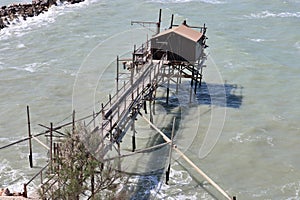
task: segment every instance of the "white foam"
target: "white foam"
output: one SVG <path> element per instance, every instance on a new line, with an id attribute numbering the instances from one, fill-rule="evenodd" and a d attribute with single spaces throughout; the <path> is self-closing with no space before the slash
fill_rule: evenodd
<path id="1" fill-rule="evenodd" d="M 300 41 L 297 41 L 294 45 L 294 47 L 300 50 Z"/>
<path id="2" fill-rule="evenodd" d="M 9 38 L 13 36 L 21 37 L 31 32 L 33 30 L 31 29 L 39 28 L 43 26 L 48 26 L 56 21 L 57 17 L 58 16 L 63 15 L 69 12 L 73 12 L 75 8 L 76 9 L 79 9 L 87 6 L 100 0 L 85 0 L 85 1 L 75 4 L 70 4 L 66 2 L 62 4 L 62 3 L 58 4 L 58 6 L 53 6 L 48 9 L 48 11 L 44 12 L 44 13 L 34 17 L 29 17 L 25 19 L 27 20 L 20 19 L 16 19 L 12 21 L 10 26 L 1 30 L 0 31 L 0 40 L 4 40 Z"/>
<path id="3" fill-rule="evenodd" d="M 271 146 L 274 146 L 273 139 L 271 136 L 263 135 L 265 134 L 259 135 L 248 135 L 244 133 L 237 133 L 235 137 L 234 137 L 229 140 L 230 142 L 235 144 L 240 143 L 249 143 L 260 142 L 264 142 Z M 264 129 L 260 129 L 261 132 L 267 133 L 268 132 Z"/>
<path id="4" fill-rule="evenodd" d="M 20 71 L 26 71 L 32 73 L 37 72 L 41 70 L 42 66 L 47 65 L 49 64 L 46 63 L 32 63 L 28 64 L 23 65 L 25 66 L 17 67 L 10 67 L 10 69 L 12 69 Z"/>
<path id="5" fill-rule="evenodd" d="M 294 182 L 283 185 L 280 189 L 283 194 L 287 193 L 289 194 L 294 192 L 295 193 L 294 196 L 287 198 L 289 200 L 295 200 L 295 199 L 299 200 L 300 198 L 300 181 L 296 182 Z"/>
<path id="6" fill-rule="evenodd" d="M 252 13 L 249 15 L 245 15 L 246 18 L 253 19 L 260 19 L 273 17 L 273 18 L 277 17 L 284 18 L 300 18 L 300 12 L 284 12 L 276 13 L 266 10 L 267 11 L 263 11 L 258 13 Z"/>
<path id="7" fill-rule="evenodd" d="M 223 4 L 227 2 L 216 0 L 150 0 L 151 2 L 164 3 L 181 3 L 196 2 L 200 2 L 210 4 Z"/>
<path id="8" fill-rule="evenodd" d="M 18 44 L 16 48 L 18 49 L 22 49 L 27 47 L 23 44 Z"/>
<path id="9" fill-rule="evenodd" d="M 257 38 L 252 38 L 251 40 L 251 38 L 248 40 L 255 42 L 260 42 L 267 41 L 265 39 Z"/>

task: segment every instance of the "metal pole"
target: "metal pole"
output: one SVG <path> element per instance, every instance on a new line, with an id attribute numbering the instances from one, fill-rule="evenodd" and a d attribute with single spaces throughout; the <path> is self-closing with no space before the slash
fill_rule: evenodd
<path id="1" fill-rule="evenodd" d="M 31 130 L 30 119 L 29 106 L 27 106 L 27 114 L 28 128 L 29 144 L 29 160 L 30 168 L 34 167 L 33 166 L 33 162 L 32 151 L 32 144 L 31 137 L 32 139 Z"/>

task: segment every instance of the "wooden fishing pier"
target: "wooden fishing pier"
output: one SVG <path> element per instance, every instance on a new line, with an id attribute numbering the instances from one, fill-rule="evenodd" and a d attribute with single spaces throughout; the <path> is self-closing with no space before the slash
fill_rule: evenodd
<path id="1" fill-rule="evenodd" d="M 50 126 L 40 125 L 47 130 L 36 135 L 31 135 L 31 126 L 29 108 L 27 106 L 28 130 L 28 137 L 22 140 L 0 147 L 0 150 L 21 142 L 29 141 L 29 159 L 30 167 L 33 167 L 32 160 L 32 147 L 31 140 L 35 140 L 45 147 L 49 152 L 49 163 L 36 174 L 28 183 L 24 184 L 24 191 L 23 196 L 27 198 L 27 187 L 36 177 L 41 176 L 42 191 L 46 193 L 49 188 L 44 188 L 45 184 L 49 182 L 49 178 L 46 182 L 42 177 L 46 169 L 51 171 L 55 162 L 55 157 L 59 155 L 59 143 L 54 140 L 58 137 L 64 137 L 64 133 L 60 132 L 61 129 L 68 127 L 74 132 L 76 128 L 76 123 L 81 123 L 90 128 L 92 133 L 98 136 L 97 148 L 93 150 L 93 156 L 101 162 L 122 158 L 153 149 L 162 147 L 164 145 L 170 145 L 168 165 L 166 168 L 166 184 L 169 180 L 172 150 L 176 152 L 201 175 L 217 190 L 222 194 L 224 198 L 231 200 L 236 198 L 230 196 L 218 185 L 188 158 L 173 141 L 176 119 L 174 119 L 171 138 L 164 133 L 154 124 L 156 95 L 157 89 L 160 85 L 165 85 L 166 89 L 165 101 L 168 105 L 170 94 L 170 84 L 176 85 L 176 92 L 178 92 L 178 87 L 185 78 L 191 82 L 190 93 L 190 99 L 192 94 L 197 92 L 197 88 L 201 86 L 203 71 L 207 57 L 205 53 L 206 43 L 206 26 L 197 27 L 188 25 L 186 21 L 179 25 L 173 23 L 174 19 L 174 15 L 172 15 L 169 29 L 161 32 L 161 11 L 160 9 L 158 22 L 154 22 L 132 21 L 132 24 L 153 24 L 157 26 L 157 33 L 149 40 L 138 48 L 134 47 L 133 53 L 131 58 L 123 58 L 117 57 L 116 62 L 116 93 L 113 95 L 109 95 L 109 99 L 106 103 L 102 103 L 100 111 L 94 112 L 90 115 L 79 119 L 75 118 L 75 111 L 73 112 L 71 121 L 59 126 L 55 126 L 50 122 Z M 135 125 L 137 118 L 143 118 L 149 125 L 154 130 L 161 135 L 166 143 L 159 144 L 140 150 L 136 150 Z M 121 155 L 120 148 L 123 139 L 130 129 L 132 132 L 132 153 L 125 155 Z M 50 144 L 47 145 L 40 141 L 37 137 L 47 135 Z M 125 81 L 123 75 L 125 71 L 128 75 Z M 114 157 L 107 156 L 114 150 Z M 143 112 L 149 114 L 149 119 L 143 113 Z"/>

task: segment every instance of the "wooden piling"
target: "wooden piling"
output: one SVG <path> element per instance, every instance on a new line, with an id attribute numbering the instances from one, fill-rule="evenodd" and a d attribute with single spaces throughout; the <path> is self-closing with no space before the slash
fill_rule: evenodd
<path id="1" fill-rule="evenodd" d="M 153 117 L 152 104 L 152 100 L 149 101 L 149 106 L 150 118 L 150 122 L 153 123 Z"/>
<path id="2" fill-rule="evenodd" d="M 95 117 L 96 119 L 96 115 L 94 109 L 93 112 L 93 125 L 95 129 L 96 123 L 95 125 L 96 122 Z"/>
<path id="3" fill-rule="evenodd" d="M 144 103 L 144 109 L 146 115 L 147 113 L 147 104 L 145 99 L 144 101 L 143 105 Z"/>
<path id="4" fill-rule="evenodd" d="M 75 110 L 73 110 L 72 117 L 72 134 L 76 133 L 75 132 Z"/>
<path id="5" fill-rule="evenodd" d="M 167 65 L 169 66 L 168 72 L 168 76 L 167 79 L 168 77 L 167 86 L 167 93 L 166 102 L 168 105 L 169 99 L 169 94 L 170 80 L 170 71 L 171 65 Z"/>
<path id="6" fill-rule="evenodd" d="M 119 87 L 119 56 L 117 56 L 117 69 L 116 82 L 116 91 L 118 95 Z"/>
<path id="7" fill-rule="evenodd" d="M 30 168 L 34 167 L 33 166 L 33 162 L 32 151 L 32 139 L 31 130 L 30 117 L 29 106 L 27 106 L 27 113 L 28 129 L 29 145 L 29 160 Z"/>
<path id="8" fill-rule="evenodd" d="M 51 121 L 50 126 L 50 148 L 49 152 L 50 160 L 50 170 L 52 174 L 53 168 L 53 157 L 52 153 L 53 149 L 52 150 L 53 146 L 53 124 Z"/>
<path id="9" fill-rule="evenodd" d="M 133 117 L 132 121 L 133 119 L 132 123 L 132 127 L 131 127 L 133 132 L 132 139 L 132 152 L 134 152 L 136 148 L 136 144 L 135 131 L 136 133 L 135 128 L 135 120 Z"/>
<path id="10" fill-rule="evenodd" d="M 24 189 L 22 196 L 25 198 L 29 197 L 27 195 L 27 185 L 25 184 L 23 184 L 23 191 Z"/>
<path id="11" fill-rule="evenodd" d="M 194 94 L 196 94 L 198 82 L 198 69 L 196 73 L 195 83 L 194 90 Z"/>
<path id="12" fill-rule="evenodd" d="M 101 103 L 101 107 L 102 119 L 105 119 L 104 104 L 102 103 Z"/>
<path id="13" fill-rule="evenodd" d="M 91 178 L 91 189 L 92 197 L 90 197 L 94 200 L 95 186 L 95 177 L 93 172 L 92 170 Z M 95 169 L 91 169 L 93 170 Z"/>
<path id="14" fill-rule="evenodd" d="M 121 155 L 121 151 L 120 142 L 117 142 L 117 145 L 118 149 L 117 147 L 118 153 L 118 161 L 117 159 L 118 165 L 118 170 L 121 171 L 121 157 L 120 159 Z"/>
<path id="15" fill-rule="evenodd" d="M 168 167 L 166 173 L 166 184 L 168 185 L 170 171 L 171 161 L 172 156 L 173 142 L 174 135 L 175 129 L 175 125 L 176 119 L 174 116 L 172 129 L 171 136 L 171 140 L 169 154 Z"/>

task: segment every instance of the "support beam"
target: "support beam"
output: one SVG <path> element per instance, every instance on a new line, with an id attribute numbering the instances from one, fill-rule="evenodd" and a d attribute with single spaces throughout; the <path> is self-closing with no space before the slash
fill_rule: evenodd
<path id="1" fill-rule="evenodd" d="M 29 146 L 29 160 L 30 168 L 34 167 L 33 166 L 33 162 L 32 151 L 32 144 L 31 137 L 32 139 L 31 130 L 30 119 L 29 106 L 27 106 L 27 116 L 28 126 L 28 130 Z"/>

